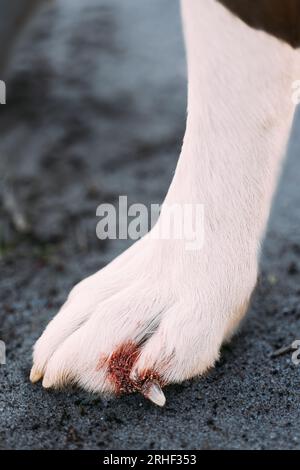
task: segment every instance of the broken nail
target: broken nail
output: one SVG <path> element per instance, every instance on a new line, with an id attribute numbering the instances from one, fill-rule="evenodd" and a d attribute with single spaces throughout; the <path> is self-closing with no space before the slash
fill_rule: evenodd
<path id="1" fill-rule="evenodd" d="M 166 404 L 166 399 L 164 394 L 159 384 L 155 382 L 147 382 L 147 387 L 145 392 L 142 391 L 143 395 L 148 399 L 158 406 L 162 407 Z"/>

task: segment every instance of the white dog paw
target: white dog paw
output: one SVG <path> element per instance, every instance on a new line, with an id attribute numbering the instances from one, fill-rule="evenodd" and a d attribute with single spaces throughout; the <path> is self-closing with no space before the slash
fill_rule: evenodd
<path id="1" fill-rule="evenodd" d="M 161 388 L 170 383 L 182 381 L 203 373 L 212 366 L 218 357 L 221 344 L 234 330 L 244 312 L 255 281 L 255 276 L 241 275 L 240 269 L 234 269 L 234 264 L 226 262 L 226 257 L 219 260 L 218 271 L 212 259 L 209 265 L 197 255 L 184 250 L 180 244 L 172 241 L 153 241 L 145 237 L 102 270 L 78 284 L 71 292 L 67 301 L 47 327 L 34 348 L 34 363 L 31 373 L 31 379 L 34 383 L 43 377 L 43 387 L 57 387 L 73 382 L 90 391 L 117 395 L 138 391 L 160 406 L 166 402 Z"/>

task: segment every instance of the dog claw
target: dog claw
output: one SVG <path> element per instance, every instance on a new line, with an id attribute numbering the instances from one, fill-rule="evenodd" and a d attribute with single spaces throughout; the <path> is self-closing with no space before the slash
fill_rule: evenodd
<path id="1" fill-rule="evenodd" d="M 32 383 L 36 383 L 37 382 L 41 379 L 43 375 L 41 371 L 37 368 L 34 366 L 33 366 L 30 373 L 30 380 Z"/>
<path id="2" fill-rule="evenodd" d="M 43 388 L 47 389 L 53 387 L 53 383 L 49 378 L 45 377 L 44 378 L 42 384 Z"/>
<path id="3" fill-rule="evenodd" d="M 160 386 L 157 382 L 147 383 L 147 391 L 143 393 L 144 396 L 155 404 L 161 407 L 165 406 L 166 400 L 165 396 Z"/>

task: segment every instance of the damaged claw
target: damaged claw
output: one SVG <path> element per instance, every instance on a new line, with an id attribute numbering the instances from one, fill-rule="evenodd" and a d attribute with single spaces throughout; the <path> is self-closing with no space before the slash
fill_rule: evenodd
<path id="1" fill-rule="evenodd" d="M 134 366 L 140 354 L 140 350 L 138 345 L 130 341 L 122 344 L 108 357 L 101 355 L 97 364 L 96 371 L 100 370 L 105 366 L 107 378 L 114 386 L 115 394 L 118 396 L 125 393 L 131 393 L 140 392 L 143 396 L 162 408 L 166 404 L 166 399 L 160 384 L 164 384 L 163 380 L 155 370 L 147 369 L 140 372 L 137 372 Z"/>
<path id="2" fill-rule="evenodd" d="M 165 396 L 160 386 L 157 382 L 147 382 L 147 387 L 145 391 L 141 390 L 141 392 L 144 396 L 155 404 L 161 407 L 165 406 L 166 400 Z"/>

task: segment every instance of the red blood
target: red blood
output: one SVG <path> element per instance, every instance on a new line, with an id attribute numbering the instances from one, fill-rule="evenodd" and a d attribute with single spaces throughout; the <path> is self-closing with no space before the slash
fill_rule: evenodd
<path id="1" fill-rule="evenodd" d="M 103 366 L 107 368 L 107 377 L 115 387 L 115 393 L 118 395 L 125 393 L 131 393 L 139 391 L 147 397 L 148 388 L 153 381 L 163 385 L 161 378 L 158 373 L 151 369 L 147 369 L 141 373 L 138 378 L 133 379 L 129 377 L 133 367 L 137 360 L 140 353 L 140 348 L 134 343 L 129 341 L 119 346 L 110 356 L 101 356 L 99 359 L 96 370 L 100 370 Z"/>

